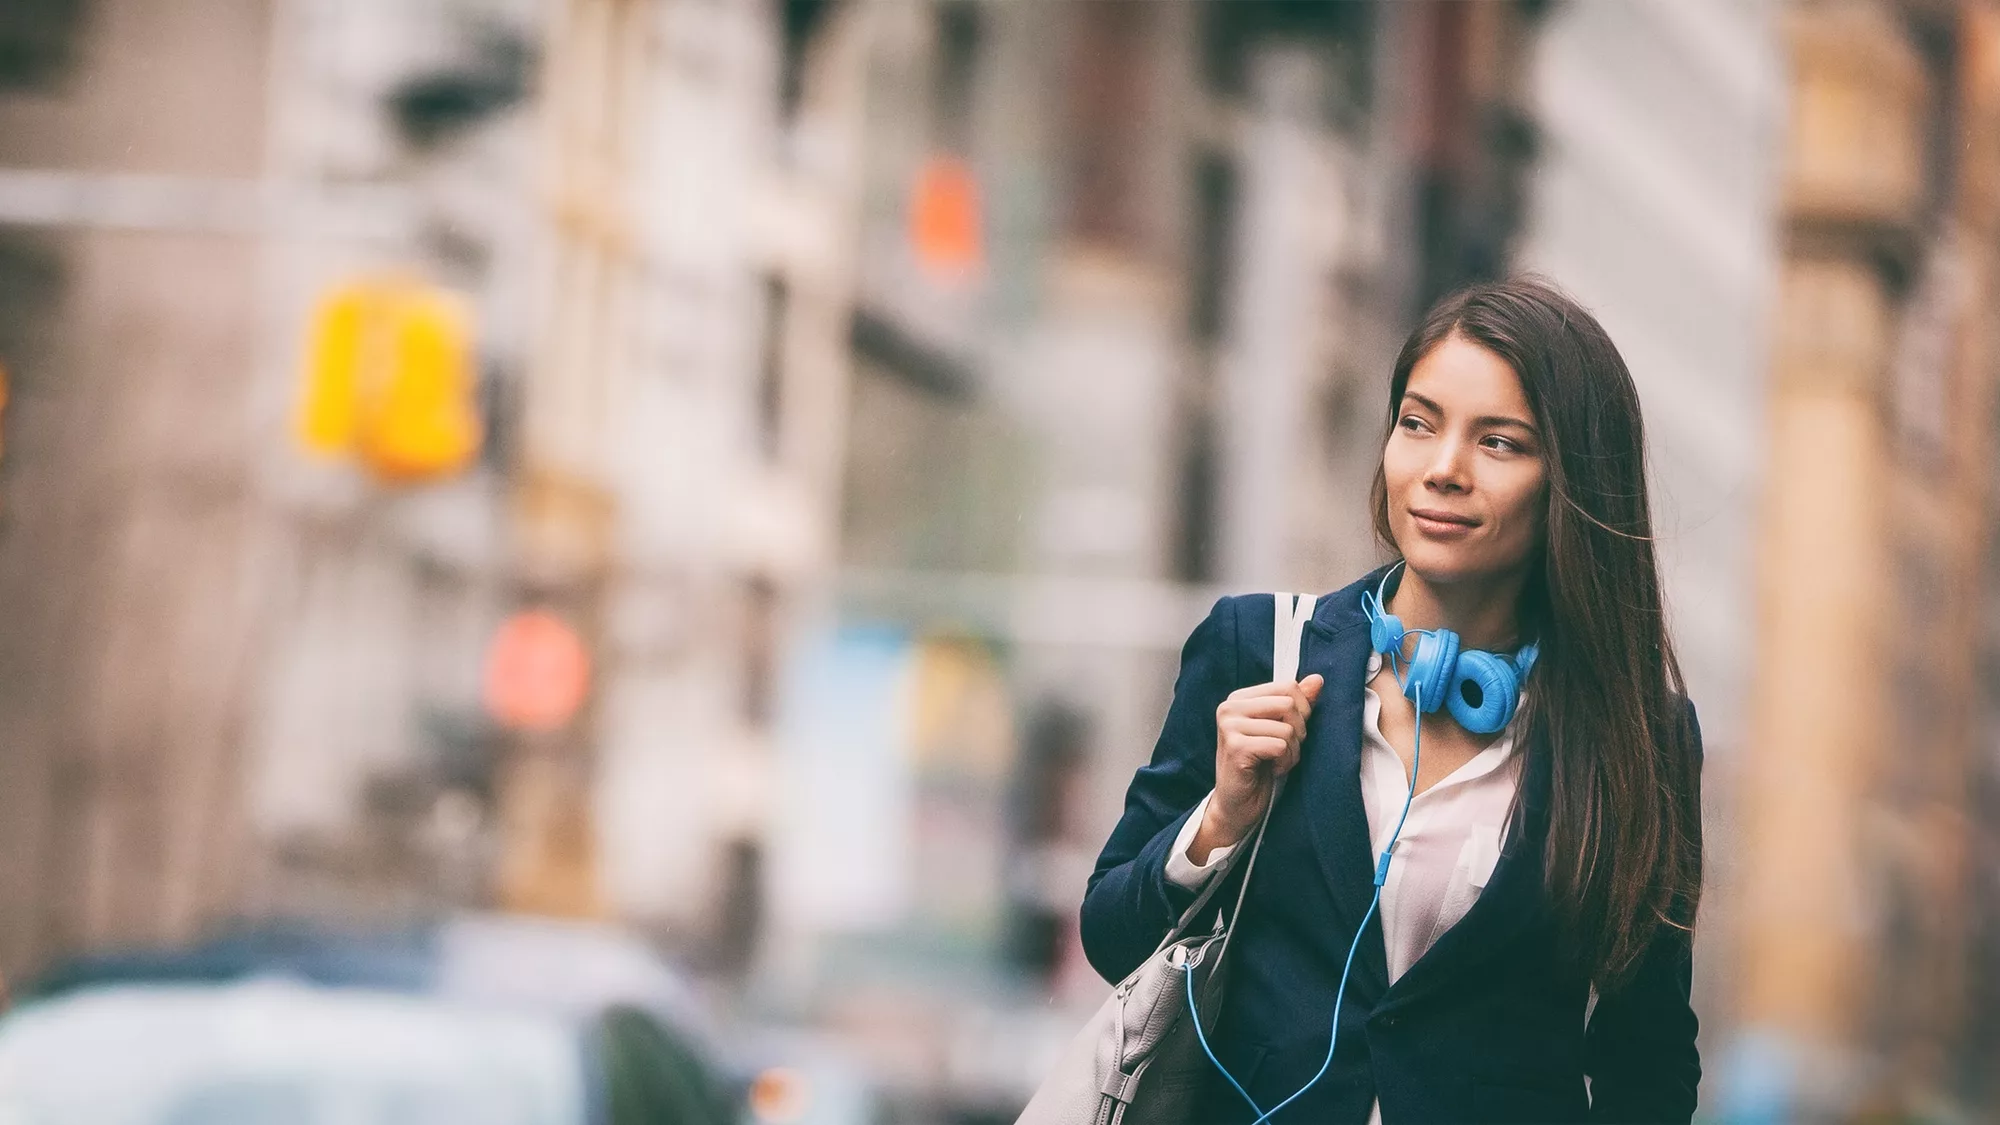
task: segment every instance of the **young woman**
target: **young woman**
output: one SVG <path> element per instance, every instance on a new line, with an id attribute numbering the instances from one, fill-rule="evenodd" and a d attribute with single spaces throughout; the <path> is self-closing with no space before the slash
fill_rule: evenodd
<path id="1" fill-rule="evenodd" d="M 1700 734 L 1665 625 L 1648 508 L 1640 401 L 1623 360 L 1594 317 L 1543 281 L 1518 279 L 1462 290 L 1431 311 L 1401 350 L 1390 382 L 1388 430 L 1372 493 L 1376 534 L 1398 558 L 1319 602 L 1304 630 L 1299 682 L 1270 682 L 1275 609 L 1270 594 L 1223 597 L 1187 640 L 1165 727 L 1094 870 L 1082 910 L 1082 938 L 1093 966 L 1116 982 L 1148 956 L 1207 880 L 1242 875 L 1232 860 L 1270 807 L 1265 837 L 1228 956 L 1229 991 L 1207 1039 L 1213 1055 L 1196 1122 L 1688 1122 L 1700 1072 L 1690 1000 L 1691 934 L 1701 887 Z M 1493 657 L 1459 657 L 1457 669 L 1506 665 L 1466 683 L 1438 678 L 1445 630 Z M 1405 694 L 1417 672 L 1460 693 L 1459 703 Z"/>

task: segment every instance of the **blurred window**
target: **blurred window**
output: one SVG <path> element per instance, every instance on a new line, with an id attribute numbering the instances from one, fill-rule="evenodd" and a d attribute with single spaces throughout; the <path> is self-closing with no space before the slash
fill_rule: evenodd
<path id="1" fill-rule="evenodd" d="M 937 55 L 934 101 L 935 111 L 933 139 L 939 148 L 963 154 L 972 151 L 975 85 L 984 32 L 982 14 L 973 0 L 945 0 L 936 7 Z"/>
<path id="2" fill-rule="evenodd" d="M 1084 242 L 1136 253 L 1146 250 L 1152 233 L 1145 212 L 1144 175 L 1147 139 L 1159 130 L 1151 110 L 1158 93 L 1152 66 L 1153 41 L 1158 17 L 1153 5 L 1133 0 L 1108 0 L 1064 7 L 1069 23 L 1064 130 L 1067 140 L 1064 190 L 1068 201 L 1067 234 Z"/>
<path id="3" fill-rule="evenodd" d="M 1232 289 L 1239 192 L 1237 169 L 1225 152 L 1210 150 L 1197 155 L 1193 169 L 1195 217 L 1191 234 L 1188 332 L 1199 351 L 1185 405 L 1178 469 L 1180 475 L 1173 547 L 1173 575 L 1183 582 L 1211 582 L 1215 575 L 1214 531 L 1219 483 L 1214 406 L 1214 369 L 1227 334 L 1227 295 Z"/>
<path id="4" fill-rule="evenodd" d="M 760 451 L 767 460 L 777 460 L 782 452 L 783 419 L 785 378 L 785 343 L 790 317 L 790 289 L 784 278 L 773 275 L 765 278 L 765 315 L 757 401 L 757 434 Z"/>
<path id="5" fill-rule="evenodd" d="M 744 589 L 745 625 L 742 704 L 745 719 L 759 729 L 768 728 L 775 718 L 777 663 L 780 628 L 780 594 L 775 582 L 766 575 L 755 575 L 746 582 Z"/>
<path id="6" fill-rule="evenodd" d="M 811 50 L 834 4 L 833 0 L 777 0 L 780 29 L 779 105 L 781 118 L 788 122 L 797 114 L 805 95 L 805 80 Z"/>
<path id="7" fill-rule="evenodd" d="M 59 85 L 72 71 L 84 28 L 84 0 L 8 0 L 0 5 L 0 89 L 45 92 Z"/>
<path id="8" fill-rule="evenodd" d="M 1194 200 L 1196 211 L 1192 234 L 1190 273 L 1189 334 L 1201 345 L 1212 348 L 1221 342 L 1226 332 L 1226 296 L 1232 289 L 1239 189 L 1236 167 L 1226 152 L 1211 150 L 1199 153 L 1194 166 Z"/>
<path id="9" fill-rule="evenodd" d="M 57 334 L 55 326 L 62 323 L 63 300 L 67 286 L 68 265 L 55 236 L 19 228 L 0 232 L 0 361 L 8 368 L 11 395 L 18 401 L 33 394 L 50 395 L 57 389 L 48 374 L 54 354 Z"/>

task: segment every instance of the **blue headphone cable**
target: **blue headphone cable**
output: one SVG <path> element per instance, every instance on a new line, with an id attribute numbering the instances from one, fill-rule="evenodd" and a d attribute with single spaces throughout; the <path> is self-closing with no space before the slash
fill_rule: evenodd
<path id="1" fill-rule="evenodd" d="M 1345 989 L 1361 938 L 1377 910 L 1392 858 L 1413 801 L 1421 750 L 1421 707 L 1417 707 L 1409 787 L 1404 805 L 1389 843 L 1380 856 L 1374 875 L 1373 895 L 1348 951 L 1337 991 L 1328 1051 L 1321 1068 L 1309 1082 L 1268 1111 L 1262 1109 L 1215 1055 L 1206 1037 L 1194 992 L 1194 974 L 1191 969 L 1185 976 L 1189 1008 L 1201 1047 L 1211 1062 L 1258 1116 L 1252 1125 L 1264 1125 L 1271 1117 L 1301 1096 L 1326 1074 L 1334 1057 Z M 1402 681 L 1397 671 L 1396 653 L 1389 655 L 1392 674 Z M 1428 632 L 1421 630 L 1410 630 L 1406 632 Z"/>

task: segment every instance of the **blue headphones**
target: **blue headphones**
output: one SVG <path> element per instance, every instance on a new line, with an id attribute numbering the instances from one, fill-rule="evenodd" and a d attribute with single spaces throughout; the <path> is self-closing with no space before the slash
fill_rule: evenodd
<path id="1" fill-rule="evenodd" d="M 1362 592 L 1362 604 L 1370 624 L 1372 648 L 1393 662 L 1400 661 L 1404 638 L 1412 632 L 1419 636 L 1417 648 L 1402 676 L 1403 692 L 1424 713 L 1435 713 L 1442 704 L 1465 731 L 1490 734 L 1504 729 L 1513 718 L 1519 699 L 1520 686 L 1537 658 L 1539 645 L 1528 643 L 1510 657 L 1482 650 L 1462 649 L 1459 635 L 1450 629 L 1406 630 L 1398 617 L 1385 611 L 1382 597 L 1390 575 L 1406 564 L 1400 561 L 1386 572 L 1374 593 Z"/>

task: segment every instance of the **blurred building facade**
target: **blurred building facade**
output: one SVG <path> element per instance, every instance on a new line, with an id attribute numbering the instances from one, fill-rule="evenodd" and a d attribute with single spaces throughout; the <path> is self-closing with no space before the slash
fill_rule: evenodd
<path id="1" fill-rule="evenodd" d="M 77 946 L 185 934 L 232 903 L 250 838 L 238 789 L 255 707 L 263 581 L 248 553 L 259 532 L 255 432 L 245 421 L 254 396 L 260 309 L 256 182 L 264 155 L 267 14 L 257 5 L 228 5 L 230 20 L 184 21 L 174 6 L 49 3 L 9 8 L 0 116 L 7 380 L 4 587 L 5 704 L 0 706 L 0 804 L 6 859 L 0 881 L 0 971 L 13 972 Z"/>
<path id="2" fill-rule="evenodd" d="M 1982 621 L 1994 594 L 1980 577 L 1990 532 L 1987 459 L 1994 432 L 1990 292 L 1995 11 L 1989 4 L 1837 6 L 1786 13 L 1792 106 L 1781 177 L 1784 243 L 1772 359 L 1766 493 L 1760 513 L 1760 623 L 1776 647 L 1759 670 L 1744 777 L 1745 885 L 1784 890 L 1743 896 L 1742 1042 L 1758 1070 L 1788 1076 L 1792 1088 L 1758 1097 L 1790 1098 L 1795 1116 L 1962 1114 L 1990 1099 L 1991 1039 L 1964 1001 L 1971 981 L 1989 978 L 1995 950 L 1981 947 L 1970 823 L 1981 818 L 1991 761 L 1983 746 Z M 1817 473 L 1810 495 L 1777 484 L 1789 466 Z M 1832 682 L 1864 685 L 1852 692 L 1827 692 Z"/>
<path id="3" fill-rule="evenodd" d="M 781 610 L 832 559 L 848 320 L 856 20 L 829 5 L 460 2 L 352 4 L 305 1 L 181 7 L 140 2 L 31 5 L 5 22 L 12 87 L 2 216 L 8 238 L 13 444 L 8 512 L 13 604 L 43 606 L 6 636 L 22 674 L 9 680 L 14 845 L 2 971 L 18 971 L 80 946 L 176 940 L 229 915 L 296 912 L 366 921 L 482 902 L 656 924 L 684 945 L 726 947 L 727 901 L 756 896 L 756 852 Z M 461 293 L 474 311 L 486 446 L 455 480 L 413 488 L 303 455 L 294 436 L 308 323 L 333 285 L 386 272 Z M 592 650 L 591 701 L 557 731 L 509 731 L 488 707 L 488 645 L 508 614 L 528 607 L 556 611 Z M 77 271 L 103 242 L 105 310 L 78 298 Z M 154 276 L 120 256 L 165 254 Z"/>

